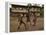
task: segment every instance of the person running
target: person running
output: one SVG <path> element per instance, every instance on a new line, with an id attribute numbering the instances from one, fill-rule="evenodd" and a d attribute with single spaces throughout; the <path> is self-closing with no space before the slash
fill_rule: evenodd
<path id="1" fill-rule="evenodd" d="M 18 30 L 20 28 L 21 24 L 24 24 L 26 30 L 26 25 L 24 21 L 23 23 L 23 19 L 24 15 L 22 13 L 19 19 L 20 23 L 19 22 Z"/>
<path id="2" fill-rule="evenodd" d="M 37 17 L 35 14 L 36 13 L 33 13 L 34 17 L 33 18 L 33 24 L 34 22 L 33 26 L 35 26 L 36 25 Z"/>

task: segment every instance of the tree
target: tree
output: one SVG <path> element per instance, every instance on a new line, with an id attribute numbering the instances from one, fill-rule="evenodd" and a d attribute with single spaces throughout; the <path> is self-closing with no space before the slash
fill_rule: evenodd
<path id="1" fill-rule="evenodd" d="M 41 12 L 41 17 L 45 16 L 44 15 L 44 5 L 42 5 Z"/>
<path id="2" fill-rule="evenodd" d="M 27 20 L 28 21 L 30 21 L 30 11 L 29 11 L 31 6 L 30 2 L 27 6 L 28 6 L 27 11 L 28 9 Z"/>

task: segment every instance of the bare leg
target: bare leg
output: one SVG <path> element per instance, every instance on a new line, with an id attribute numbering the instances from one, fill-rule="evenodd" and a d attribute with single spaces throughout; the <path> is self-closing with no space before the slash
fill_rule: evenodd
<path id="1" fill-rule="evenodd" d="M 25 31 L 27 29 L 26 26 L 26 25 L 23 21 L 23 23 L 25 27 Z"/>
<path id="2" fill-rule="evenodd" d="M 23 23 L 25 27 L 25 31 L 27 29 L 26 26 L 27 25 L 23 22 L 21 20 L 19 27 L 18 25 L 18 29 L 19 29 L 22 23 Z"/>
<path id="3" fill-rule="evenodd" d="M 21 23 L 20 21 L 18 28 L 19 29 L 21 25 Z"/>
<path id="4" fill-rule="evenodd" d="M 37 25 L 36 24 L 36 20 L 33 20 L 34 23 L 33 26 Z"/>

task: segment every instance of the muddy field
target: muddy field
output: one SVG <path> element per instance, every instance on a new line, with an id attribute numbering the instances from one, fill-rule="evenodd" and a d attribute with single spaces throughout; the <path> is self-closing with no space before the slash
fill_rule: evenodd
<path id="1" fill-rule="evenodd" d="M 25 31 L 37 31 L 45 29 L 44 28 L 44 19 L 42 17 L 38 17 L 36 23 L 36 25 L 34 27 L 33 24 L 34 23 L 26 22 L 27 18 L 25 17 L 24 16 L 23 21 L 24 21 L 26 25 L 26 30 L 24 24 L 22 23 L 19 29 L 18 28 L 19 24 L 18 19 L 19 18 L 14 16 L 13 18 L 11 15 L 10 20 L 10 32 L 14 32 Z M 30 20 L 31 20 L 31 19 L 30 18 Z"/>

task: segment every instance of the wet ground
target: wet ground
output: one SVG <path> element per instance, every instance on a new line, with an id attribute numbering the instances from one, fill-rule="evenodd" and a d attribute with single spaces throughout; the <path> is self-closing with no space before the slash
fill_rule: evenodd
<path id="1" fill-rule="evenodd" d="M 17 32 L 22 31 L 37 31 L 45 29 L 44 28 L 44 19 L 42 17 L 38 17 L 36 23 L 35 27 L 34 25 L 33 27 L 33 23 L 27 22 L 25 21 L 28 19 L 24 17 L 23 20 L 24 21 L 26 25 L 26 29 L 25 30 L 25 25 L 23 23 L 21 24 L 19 30 L 18 28 L 19 24 L 18 19 L 17 17 L 11 17 L 10 20 L 10 30 L 11 32 L 15 32 L 19 31 Z M 31 19 L 30 18 L 30 20 L 31 20 Z"/>

